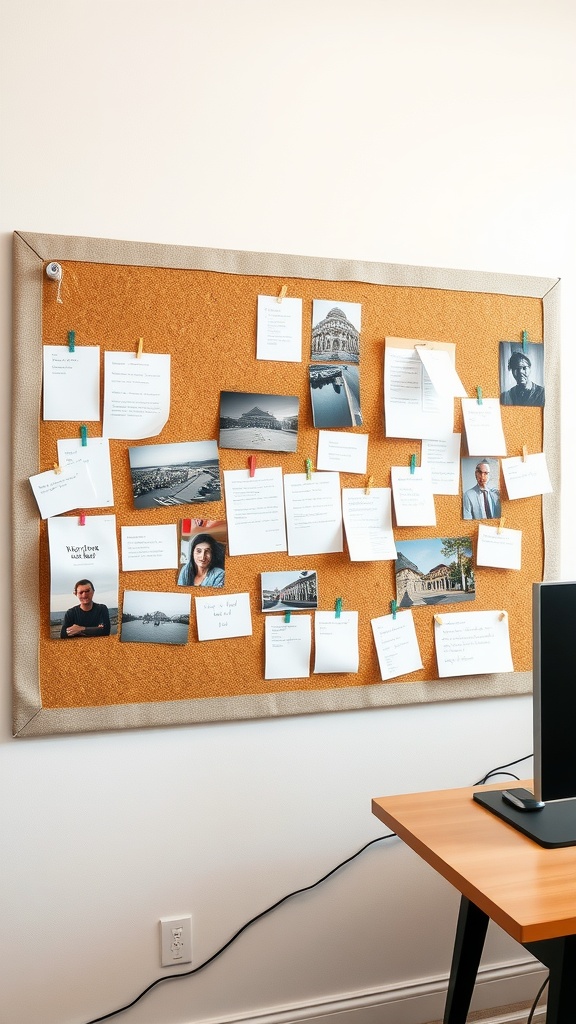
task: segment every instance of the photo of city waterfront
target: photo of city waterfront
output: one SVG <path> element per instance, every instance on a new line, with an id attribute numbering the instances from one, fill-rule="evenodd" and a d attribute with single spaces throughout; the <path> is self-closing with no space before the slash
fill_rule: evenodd
<path id="1" fill-rule="evenodd" d="M 135 591 L 125 591 L 123 597 L 121 635 L 120 639 L 124 642 L 135 642 L 169 644 L 186 644 L 188 640 L 191 599 L 189 594 L 179 593 Z"/>
<path id="2" fill-rule="evenodd" d="M 309 376 L 314 426 L 318 428 L 328 428 L 361 426 L 363 421 L 360 404 L 359 375 L 358 367 L 346 364 L 340 365 L 325 365 L 309 366 Z"/>
<path id="3" fill-rule="evenodd" d="M 218 448 L 215 441 L 188 442 L 132 447 L 128 449 L 132 483 L 134 507 L 138 509 L 182 505 L 217 501 L 221 500 L 221 493 Z"/>
<path id="4" fill-rule="evenodd" d="M 297 447 L 298 431 L 299 399 L 295 396 L 222 391 L 220 397 L 220 426 L 219 443 L 221 448 L 295 452 Z"/>

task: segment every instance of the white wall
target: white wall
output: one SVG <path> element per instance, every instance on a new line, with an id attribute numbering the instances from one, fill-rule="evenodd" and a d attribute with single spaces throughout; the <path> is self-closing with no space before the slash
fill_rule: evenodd
<path id="1" fill-rule="evenodd" d="M 571 345 L 575 324 L 575 8 L 570 0 L 292 0 L 288 3 L 259 0 L 57 0 L 12 0 L 3 11 L 2 122 L 0 418 L 6 441 L 0 453 L 3 480 L 9 475 L 10 272 L 11 234 L 14 229 L 452 267 L 563 277 L 564 345 Z M 487 769 L 531 751 L 531 700 L 509 698 L 246 723 L 14 741 L 10 725 L 8 492 L 1 495 L 2 720 L 0 754 L 1 1020 L 7 1024 L 81 1024 L 125 1004 L 160 974 L 156 923 L 161 916 L 193 912 L 195 963 L 209 956 L 247 919 L 293 889 L 310 883 L 382 830 L 369 811 L 373 794 L 473 784 Z M 178 1024 L 286 1011 L 290 1019 L 343 998 L 345 1006 L 447 974 L 457 902 L 452 890 L 396 840 L 374 847 L 320 889 L 301 896 L 252 929 L 199 977 L 161 986 L 119 1019 L 136 1024 Z M 576 577 L 570 470 L 563 495 L 563 577 Z M 523 951 L 493 928 L 484 962 L 495 967 L 523 959 Z M 563 429 L 565 456 L 572 459 L 575 409 L 566 400 Z"/>

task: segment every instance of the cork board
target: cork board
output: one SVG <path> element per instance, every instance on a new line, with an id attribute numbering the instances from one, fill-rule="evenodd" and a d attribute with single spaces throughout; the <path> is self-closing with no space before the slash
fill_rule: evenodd
<path id="1" fill-rule="evenodd" d="M 247 253 L 18 232 L 14 236 L 14 406 L 13 418 L 14 734 L 21 736 L 296 714 L 523 693 L 531 690 L 531 585 L 535 581 L 558 577 L 559 409 L 558 280 L 258 253 Z M 363 425 L 353 431 L 368 434 L 368 471 L 377 486 L 390 486 L 390 466 L 407 464 L 414 451 L 420 464 L 420 442 L 383 436 L 383 364 L 385 336 L 456 342 L 458 371 L 470 396 L 480 384 L 485 398 L 499 395 L 498 348 L 500 340 L 520 340 L 522 330 L 545 345 L 546 409 L 502 408 L 508 455 L 545 450 L 554 492 L 548 496 L 501 502 L 507 527 L 523 530 L 522 571 L 476 568 L 476 598 L 469 610 L 504 608 L 509 614 L 514 673 L 438 680 L 433 641 L 433 612 L 428 606 L 413 609 L 424 670 L 382 683 L 369 620 L 387 613 L 395 591 L 394 562 L 354 563 L 344 553 L 296 558 L 286 554 L 226 557 L 226 593 L 249 592 L 254 635 L 227 641 L 198 642 L 193 603 L 187 645 L 122 644 L 118 635 L 83 644 L 80 663 L 77 646 L 49 638 L 49 555 L 45 522 L 40 521 L 27 477 L 54 465 L 57 438 L 78 436 L 78 424 L 40 420 L 42 343 L 66 345 L 67 331 L 76 330 L 76 344 L 100 345 L 102 351 L 133 350 L 143 336 L 147 352 L 172 354 L 171 413 L 163 432 L 143 444 L 218 439 L 220 390 L 298 395 L 301 403 L 296 453 L 256 452 L 258 467 L 281 466 L 284 473 L 302 473 L 306 456 L 316 462 L 317 432 L 312 423 L 308 374 L 312 299 L 362 304 L 360 385 Z M 336 596 L 359 615 L 360 671 L 353 675 L 312 674 L 308 680 L 264 680 L 264 615 L 260 610 L 260 572 L 314 568 L 319 576 L 319 610 L 333 609 Z M 283 286 L 303 300 L 303 363 L 264 362 L 255 358 L 257 295 L 276 295 Z M 118 534 L 122 525 L 178 523 L 185 515 L 224 520 L 225 503 L 134 510 L 127 450 L 137 442 L 111 440 L 115 506 Z M 461 496 L 436 496 L 437 527 L 395 529 L 397 547 L 404 538 L 471 535 L 475 547 L 478 523 L 462 521 Z M 176 571 L 120 572 L 120 609 L 124 590 L 176 591 Z M 246 468 L 249 451 L 220 449 L 220 470 Z M 56 284 L 46 277 L 45 266 L 55 259 L 63 265 L 62 303 L 56 302 Z M 365 479 L 343 473 L 342 487 L 361 487 Z M 462 428 L 457 402 L 455 431 Z M 91 432 L 101 434 L 101 424 L 91 424 Z"/>

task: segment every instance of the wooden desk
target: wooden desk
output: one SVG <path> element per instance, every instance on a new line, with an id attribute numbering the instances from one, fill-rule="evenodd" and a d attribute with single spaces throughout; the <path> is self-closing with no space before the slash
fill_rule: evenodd
<path id="1" fill-rule="evenodd" d="M 444 1024 L 465 1024 L 490 917 L 550 969 L 547 1024 L 573 1024 L 576 1020 L 576 847 L 544 849 L 473 801 L 472 794 L 481 789 L 502 789 L 507 787 L 501 784 L 489 786 L 384 797 L 372 800 L 372 812 L 462 894 L 444 1020 Z M 531 781 L 515 784 L 531 788 Z"/>

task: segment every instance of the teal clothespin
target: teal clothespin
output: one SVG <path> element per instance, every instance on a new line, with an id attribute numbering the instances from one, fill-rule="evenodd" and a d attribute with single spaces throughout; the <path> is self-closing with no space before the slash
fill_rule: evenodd
<path id="1" fill-rule="evenodd" d="M 305 463 L 305 471 L 307 480 L 311 480 L 312 474 L 312 461 L 310 458 L 306 458 Z"/>
<path id="2" fill-rule="evenodd" d="M 390 607 L 393 619 L 396 620 L 397 610 L 397 604 L 396 600 L 392 600 L 390 603 Z"/>
<path id="3" fill-rule="evenodd" d="M 415 471 L 416 465 L 416 455 L 412 454 L 410 458 L 410 471 L 411 475 L 413 475 Z"/>
<path id="4" fill-rule="evenodd" d="M 482 396 L 482 388 L 478 385 L 476 389 L 477 393 L 477 402 L 479 405 L 483 405 Z"/>
<path id="5" fill-rule="evenodd" d="M 286 610 L 284 618 L 284 622 L 287 624 L 290 623 L 291 617 L 291 612 L 290 610 Z"/>
<path id="6" fill-rule="evenodd" d="M 72 331 L 68 331 L 68 349 L 70 353 L 74 353 L 75 349 L 75 331 L 71 330 Z"/>
<path id="7" fill-rule="evenodd" d="M 88 427 L 84 424 L 80 426 L 81 444 L 82 447 L 87 447 Z"/>
<path id="8" fill-rule="evenodd" d="M 338 620 L 340 617 L 341 611 L 342 609 L 343 601 L 344 600 L 340 597 L 336 599 L 335 606 L 335 616 Z"/>
<path id="9" fill-rule="evenodd" d="M 528 337 L 528 333 L 525 329 L 522 332 L 522 351 L 525 355 L 527 353 Z"/>

